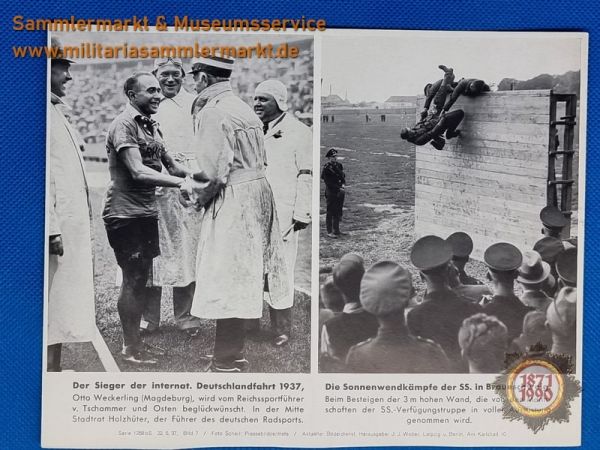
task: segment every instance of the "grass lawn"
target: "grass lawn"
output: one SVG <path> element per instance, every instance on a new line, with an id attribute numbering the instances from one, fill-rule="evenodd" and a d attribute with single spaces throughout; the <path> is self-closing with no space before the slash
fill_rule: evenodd
<path id="1" fill-rule="evenodd" d="M 199 336 L 192 338 L 177 329 L 174 324 L 172 309 L 172 291 L 168 288 L 164 288 L 161 309 L 161 326 L 159 331 L 145 338 L 147 342 L 165 348 L 168 353 L 156 366 L 140 368 L 121 361 L 119 355 L 122 343 L 122 333 L 116 306 L 119 289 L 115 284 L 116 263 L 113 252 L 108 243 L 100 215 L 103 192 L 103 188 L 92 188 L 90 193 L 94 222 L 95 279 L 96 301 L 96 319 L 98 327 L 119 366 L 122 371 L 195 372 L 207 370 L 207 362 L 201 356 L 212 353 L 214 338 L 214 320 L 203 321 L 203 329 Z M 295 304 L 292 312 L 293 316 L 292 340 L 285 348 L 277 348 L 270 344 L 266 331 L 255 338 L 246 340 L 246 356 L 250 363 L 249 372 L 296 373 L 310 371 L 310 297 L 305 293 L 296 291 Z M 63 368 L 81 371 L 103 371 L 103 367 L 97 357 L 91 343 L 64 345 L 63 356 Z M 310 261 L 310 235 L 308 230 L 303 238 L 304 244 L 300 248 L 308 248 L 308 256 L 303 249 L 302 260 L 299 265 L 304 286 L 310 281 L 310 263 L 307 268 L 306 258 Z M 268 311 L 266 307 L 261 324 L 264 330 L 268 329 Z"/>

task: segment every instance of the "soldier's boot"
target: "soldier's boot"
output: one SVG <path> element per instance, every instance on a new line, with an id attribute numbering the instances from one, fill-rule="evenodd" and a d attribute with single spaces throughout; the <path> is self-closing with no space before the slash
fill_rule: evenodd
<path id="1" fill-rule="evenodd" d="M 448 130 L 445 134 L 446 139 L 451 139 L 455 137 L 459 137 L 461 134 L 461 130 L 456 130 L 452 131 Z"/>
<path id="2" fill-rule="evenodd" d="M 445 141 L 443 138 L 439 137 L 430 142 L 432 146 L 438 150 L 442 150 L 443 149 L 445 145 Z"/>

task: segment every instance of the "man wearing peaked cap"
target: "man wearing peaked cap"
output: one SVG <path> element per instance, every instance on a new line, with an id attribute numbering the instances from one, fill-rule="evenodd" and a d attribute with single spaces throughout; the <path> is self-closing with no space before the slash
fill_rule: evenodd
<path id="1" fill-rule="evenodd" d="M 540 210 L 540 220 L 544 227 L 542 234 L 553 237 L 560 238 L 562 230 L 569 222 L 562 212 L 556 207 L 549 205 Z"/>
<path id="2" fill-rule="evenodd" d="M 577 286 L 577 248 L 569 248 L 558 256 L 555 264 L 557 273 L 558 274 L 560 287 L 566 286 L 575 287 Z"/>
<path id="3" fill-rule="evenodd" d="M 487 285 L 482 284 L 478 285 L 466 285 L 461 282 L 459 276 L 459 270 L 456 266 L 454 261 L 450 264 L 449 273 L 449 284 L 452 290 L 461 297 L 470 302 L 479 304 L 483 297 L 491 296 L 491 292 Z"/>
<path id="4" fill-rule="evenodd" d="M 546 323 L 552 334 L 552 353 L 561 354 L 571 355 L 574 363 L 576 355 L 576 330 L 577 308 L 577 290 L 573 287 L 564 287 L 559 292 L 556 298 L 548 307 L 546 314 Z"/>
<path id="5" fill-rule="evenodd" d="M 524 305 L 514 293 L 514 282 L 518 275 L 518 270 L 522 263 L 523 257 L 518 248 L 509 243 L 500 242 L 488 247 L 484 254 L 484 261 L 488 268 L 488 277 L 492 283 L 494 294 L 489 302 L 482 308 L 487 315 L 496 317 L 507 326 L 509 343 L 521 333 L 524 316 L 533 309 Z"/>
<path id="6" fill-rule="evenodd" d="M 414 266 L 419 269 L 427 287 L 427 292 L 424 297 L 424 301 L 409 312 L 407 316 L 407 325 L 412 335 L 430 339 L 441 345 L 451 362 L 451 372 L 466 372 L 467 368 L 462 359 L 457 339 L 458 331 L 464 319 L 474 314 L 481 312 L 481 307 L 460 297 L 450 288 L 449 279 L 449 272 L 452 255 L 452 246 L 441 237 L 429 235 L 421 238 L 415 243 L 411 252 L 411 261 Z"/>
<path id="7" fill-rule="evenodd" d="M 335 285 L 341 292 L 345 303 L 342 313 L 324 323 L 321 334 L 321 353 L 334 360 L 344 362 L 350 347 L 375 335 L 378 327 L 378 323 L 375 317 L 364 309 L 360 300 L 360 291 L 361 281 L 365 272 L 364 267 L 364 262 L 361 256 L 353 253 L 348 253 L 342 257 L 333 269 L 333 280 Z"/>
<path id="8" fill-rule="evenodd" d="M 552 300 L 542 289 L 544 284 L 550 275 L 550 265 L 542 260 L 541 256 L 535 250 L 524 252 L 522 266 L 519 268 L 517 280 L 522 286 L 524 291 L 521 297 L 521 302 L 526 305 L 540 311 L 545 311 Z"/>
<path id="9" fill-rule="evenodd" d="M 91 215 L 86 174 L 79 145 L 80 138 L 64 114 L 64 109 L 68 107 L 63 100 L 72 77 L 69 69 L 73 61 L 63 58 L 61 44 L 55 36 L 51 38 L 52 49 L 58 49 L 58 57 L 51 59 L 48 126 L 49 138 L 47 162 L 50 180 L 46 206 L 48 225 L 47 243 L 49 247 L 48 258 L 48 298 L 47 371 L 61 371 L 61 358 L 62 346 L 66 343 L 91 341 L 96 334 L 94 303 L 94 287 L 93 257 L 91 241 Z"/>
<path id="10" fill-rule="evenodd" d="M 346 180 L 344 170 L 342 164 L 337 161 L 337 157 L 338 151 L 332 147 L 325 156 L 329 160 L 324 166 L 321 174 L 321 178 L 325 184 L 325 195 L 327 208 L 326 211 L 326 223 L 327 235 L 332 238 L 336 238 L 343 234 L 340 231 L 339 226 L 343 213 L 343 207 L 345 199 L 345 187 Z"/>
<path id="11" fill-rule="evenodd" d="M 569 219 L 555 206 L 549 205 L 540 210 L 540 220 L 543 226 L 541 233 L 545 236 L 555 237 L 555 238 L 560 239 L 564 229 L 569 223 Z M 577 237 L 574 238 L 566 239 L 562 241 L 565 248 L 577 247 Z"/>
<path id="12" fill-rule="evenodd" d="M 473 277 L 469 276 L 465 271 L 465 266 L 473 249 L 473 242 L 471 238 L 467 233 L 461 232 L 455 232 L 446 238 L 446 241 L 450 243 L 452 247 L 453 259 L 454 264 L 459 271 L 460 282 L 464 285 L 481 285 L 482 282 Z"/>
<path id="13" fill-rule="evenodd" d="M 286 86 L 280 81 L 275 79 L 269 79 L 257 84 L 254 94 L 254 110 L 263 124 L 267 163 L 266 176 L 272 189 L 281 230 L 284 235 L 285 256 L 288 268 L 289 284 L 289 294 L 293 301 L 295 284 L 294 277 L 300 231 L 306 228 L 311 221 L 312 165 L 312 134 L 311 129 L 296 119 L 288 110 L 287 99 L 288 95 Z M 280 346 L 288 342 L 291 335 L 291 309 L 279 310 L 271 310 L 271 326 L 275 337 L 274 344 Z"/>
<path id="14" fill-rule="evenodd" d="M 555 266 L 556 259 L 565 249 L 564 243 L 559 239 L 554 237 L 546 236 L 535 243 L 533 250 L 539 253 L 542 260 L 550 265 L 551 274 L 543 285 L 543 290 L 549 297 L 554 297 L 558 289 L 559 289 L 556 281 L 558 277 Z"/>
<path id="15" fill-rule="evenodd" d="M 214 186 L 195 190 L 196 199 L 204 208 L 196 261 L 197 283 L 203 287 L 195 291 L 191 312 L 194 316 L 216 320 L 216 327 L 212 370 L 218 372 L 240 372 L 249 364 L 244 357 L 245 333 L 245 319 L 262 318 L 264 290 L 268 290 L 267 302 L 273 309 L 286 309 L 292 306 L 289 289 L 282 234 L 277 217 L 272 191 L 265 174 L 267 160 L 264 141 L 263 125 L 251 107 L 233 93 L 229 79 L 234 66 L 234 59 L 212 56 L 193 60 L 192 71 L 199 95 L 196 100 L 195 135 L 192 143 L 199 167 L 205 169 Z"/>
<path id="16" fill-rule="evenodd" d="M 377 335 L 373 338 L 352 347 L 348 353 L 346 364 L 349 371 L 357 373 L 444 373 L 449 371 L 449 363 L 445 354 L 439 345 L 429 340 L 410 335 L 405 323 L 404 312 L 409 300 L 415 295 L 410 272 L 396 263 L 388 261 L 381 261 L 370 267 L 366 272 L 361 282 L 360 297 L 364 309 L 376 316 L 379 324 Z"/>

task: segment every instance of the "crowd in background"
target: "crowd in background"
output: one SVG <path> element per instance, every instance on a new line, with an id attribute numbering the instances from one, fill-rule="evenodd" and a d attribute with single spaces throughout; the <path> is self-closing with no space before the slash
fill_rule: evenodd
<path id="1" fill-rule="evenodd" d="M 70 116 L 71 123 L 75 124 L 77 130 L 86 142 L 104 142 L 109 125 L 125 105 L 126 100 L 122 93 L 122 86 L 127 74 L 137 71 L 152 71 L 153 61 L 124 61 L 102 64 L 78 64 L 70 67 L 74 75 L 65 101 L 71 107 Z M 288 88 L 289 111 L 295 114 L 312 112 L 313 98 L 313 60 L 309 53 L 301 53 L 296 59 L 277 58 L 265 59 L 248 58 L 236 60 L 236 71 L 232 76 L 231 82 L 234 92 L 248 104 L 252 106 L 254 89 L 264 79 L 274 78 L 282 81 Z M 188 74 L 184 86 L 188 92 L 195 94 L 193 78 Z M 260 70 L 254 70 L 256 64 L 260 64 Z"/>
<path id="2" fill-rule="evenodd" d="M 568 357 L 575 364 L 576 351 L 577 279 L 577 240 L 561 240 L 561 234 L 568 221 L 556 207 L 547 206 L 539 214 L 543 225 L 543 237 L 537 241 L 533 248 L 522 251 L 510 243 L 500 242 L 490 245 L 483 254 L 488 277 L 485 283 L 470 276 L 464 270 L 473 249 L 473 241 L 465 232 L 456 232 L 444 239 L 432 235 L 423 237 L 416 241 L 411 251 L 410 260 L 414 268 L 408 268 L 391 261 L 379 261 L 367 269 L 361 256 L 353 253 L 346 254 L 336 263 L 331 274 L 321 286 L 319 323 L 320 337 L 320 372 L 388 373 L 500 373 L 505 367 L 507 353 L 548 351 Z M 425 285 L 425 290 L 417 293 L 412 279 L 415 268 Z"/>

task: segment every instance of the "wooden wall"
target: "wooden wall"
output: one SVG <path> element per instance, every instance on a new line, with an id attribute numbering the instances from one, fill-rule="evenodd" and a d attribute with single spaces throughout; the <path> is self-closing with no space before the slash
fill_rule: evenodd
<path id="1" fill-rule="evenodd" d="M 473 258 L 480 260 L 487 246 L 500 241 L 510 242 L 523 250 L 530 249 L 540 237 L 539 211 L 546 205 L 546 186 L 548 171 L 548 158 L 550 90 L 512 91 L 488 93 L 476 98 L 461 97 L 452 109 L 464 109 L 465 117 L 460 127 L 462 136 L 447 141 L 443 151 L 438 151 L 429 144 L 416 148 L 415 225 L 416 238 L 433 233 L 444 238 L 456 231 L 464 231 L 470 234 L 474 242 Z M 424 98 L 418 98 L 417 114 L 421 111 Z"/>

